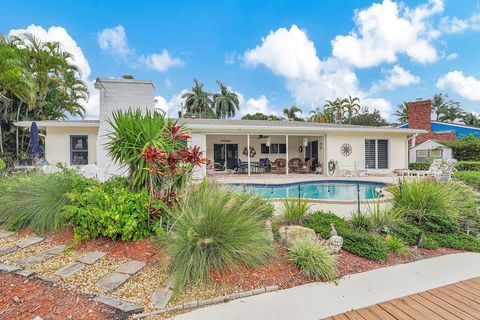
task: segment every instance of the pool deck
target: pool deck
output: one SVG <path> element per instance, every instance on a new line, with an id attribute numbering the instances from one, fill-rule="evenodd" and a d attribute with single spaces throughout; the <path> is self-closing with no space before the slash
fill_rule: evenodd
<path id="1" fill-rule="evenodd" d="M 256 174 L 249 176 L 245 174 L 217 174 L 208 178 L 212 181 L 223 184 L 286 184 L 302 182 L 317 181 L 357 181 L 376 182 L 390 184 L 398 183 L 400 177 L 394 175 L 384 176 L 371 176 L 351 177 L 329 176 L 313 174 L 289 174 L 288 176 L 283 174 Z M 330 211 L 344 218 L 350 218 L 352 213 L 358 210 L 358 206 L 356 201 L 340 201 L 336 202 L 328 201 L 320 201 L 312 200 L 310 211 L 313 212 L 321 210 L 326 211 Z M 362 212 L 366 212 L 377 204 L 377 199 L 366 200 L 362 201 L 360 209 Z M 275 215 L 281 215 L 283 211 L 283 204 L 281 199 L 270 199 L 275 207 Z M 391 207 L 391 203 L 387 201 L 382 201 L 379 206 L 383 209 L 387 209 Z"/>

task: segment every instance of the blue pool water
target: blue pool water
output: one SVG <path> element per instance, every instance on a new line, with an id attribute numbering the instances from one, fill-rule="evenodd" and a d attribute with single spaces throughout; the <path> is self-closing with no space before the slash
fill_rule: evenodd
<path id="1" fill-rule="evenodd" d="M 379 194 L 374 189 L 386 186 L 382 183 L 354 181 L 313 181 L 309 182 L 302 182 L 298 183 L 274 185 L 256 184 L 237 184 L 233 186 L 245 192 L 251 192 L 262 195 L 265 198 L 287 198 L 298 197 L 325 200 L 357 200 L 357 184 L 360 191 L 360 199 L 368 199 L 377 198 Z"/>

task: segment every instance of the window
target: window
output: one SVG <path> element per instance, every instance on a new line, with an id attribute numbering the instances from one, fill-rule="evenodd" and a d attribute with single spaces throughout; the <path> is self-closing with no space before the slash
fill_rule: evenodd
<path id="1" fill-rule="evenodd" d="M 388 169 L 389 156 L 388 151 L 388 140 L 384 139 L 365 139 L 365 169 Z"/>
<path id="2" fill-rule="evenodd" d="M 429 157 L 428 152 L 428 150 L 417 150 L 416 153 L 416 157 L 419 158 L 427 158 Z"/>
<path id="3" fill-rule="evenodd" d="M 286 144 L 282 143 L 271 143 L 269 148 L 266 144 L 261 143 L 261 153 L 264 154 L 286 154 Z"/>
<path id="4" fill-rule="evenodd" d="M 443 150 L 441 149 L 432 149 L 434 150 L 430 150 L 430 157 L 435 158 L 442 158 L 442 156 Z"/>
<path id="5" fill-rule="evenodd" d="M 88 136 L 84 135 L 71 135 L 70 138 L 70 144 L 71 162 L 70 160 L 71 165 L 88 165 Z"/>

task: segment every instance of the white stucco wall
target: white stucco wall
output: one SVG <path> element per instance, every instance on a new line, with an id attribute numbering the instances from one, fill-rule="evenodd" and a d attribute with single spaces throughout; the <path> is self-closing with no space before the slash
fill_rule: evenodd
<path id="1" fill-rule="evenodd" d="M 45 150 L 45 156 L 48 162 L 53 165 L 60 163 L 67 166 L 71 164 L 70 145 L 70 136 L 75 135 L 88 135 L 88 164 L 96 164 L 97 158 L 96 151 L 97 153 L 97 142 L 98 128 L 92 127 L 46 127 Z"/>
<path id="2" fill-rule="evenodd" d="M 368 171 L 375 172 L 392 172 L 396 169 L 404 169 L 408 167 L 407 144 L 407 139 L 405 134 L 381 134 L 381 135 L 369 133 L 345 133 L 339 132 L 337 133 L 330 133 L 326 135 L 326 162 L 333 160 L 338 161 L 340 168 L 346 168 L 353 169 L 356 161 L 357 163 L 358 169 L 363 169 L 365 165 L 365 139 L 386 139 L 389 141 L 388 148 L 388 169 L 373 169 Z M 341 146 L 345 143 L 349 143 L 352 148 L 352 152 L 350 156 L 346 157 L 341 154 Z"/>
<path id="3" fill-rule="evenodd" d="M 191 139 L 187 140 L 187 145 L 190 147 L 194 146 L 198 146 L 205 156 L 206 152 L 206 137 L 204 133 L 192 133 L 191 135 Z M 196 168 L 192 174 L 193 179 L 199 179 L 203 178 L 206 174 L 206 164 L 204 164 L 199 167 L 201 168 Z"/>
<path id="4" fill-rule="evenodd" d="M 104 145 L 106 141 L 106 134 L 112 130 L 107 121 L 114 110 L 126 110 L 130 108 L 134 109 L 139 108 L 143 110 L 154 110 L 154 86 L 152 82 L 148 81 L 129 79 L 102 79 L 95 84 L 95 88 L 100 91 L 100 112 L 99 116 L 100 120 L 100 124 L 97 142 L 97 165 L 102 179 L 108 168 L 108 174 L 115 174 L 117 175 L 126 174 L 126 168 L 123 168 L 112 160 L 108 155 Z"/>

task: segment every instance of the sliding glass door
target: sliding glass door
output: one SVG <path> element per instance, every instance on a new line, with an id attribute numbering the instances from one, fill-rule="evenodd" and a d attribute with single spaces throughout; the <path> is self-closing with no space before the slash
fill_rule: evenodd
<path id="1" fill-rule="evenodd" d="M 214 162 L 220 164 L 223 168 L 223 170 L 228 169 L 233 169 L 235 165 L 235 161 L 238 157 L 238 144 L 214 144 Z"/>

